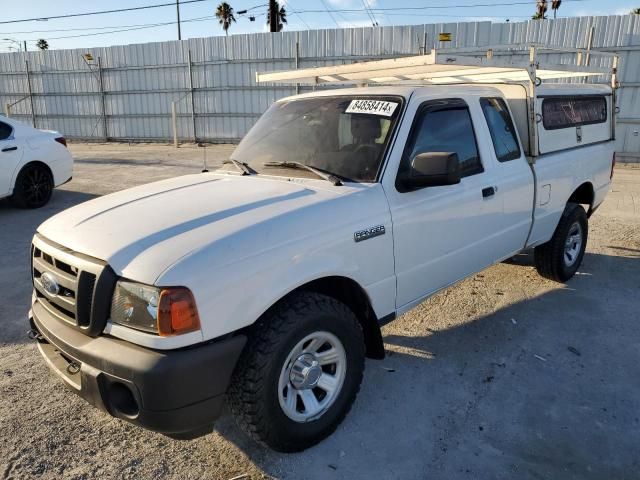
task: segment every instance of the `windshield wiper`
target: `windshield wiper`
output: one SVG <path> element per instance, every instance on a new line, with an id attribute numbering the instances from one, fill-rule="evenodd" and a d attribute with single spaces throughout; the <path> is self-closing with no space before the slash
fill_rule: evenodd
<path id="1" fill-rule="evenodd" d="M 330 182 L 331 183 L 336 186 L 340 186 L 343 185 L 341 180 L 336 176 L 330 173 L 326 173 L 318 168 L 307 165 L 301 162 L 281 161 L 272 161 L 263 163 L 263 166 L 268 167 L 278 167 L 298 169 L 304 169 L 309 171 L 315 174 L 319 177 Z"/>
<path id="2" fill-rule="evenodd" d="M 233 158 L 229 158 L 229 159 L 223 161 L 222 164 L 229 164 L 231 163 L 239 169 L 242 173 L 242 175 L 249 175 L 257 173 L 245 162 L 242 162 Z"/>

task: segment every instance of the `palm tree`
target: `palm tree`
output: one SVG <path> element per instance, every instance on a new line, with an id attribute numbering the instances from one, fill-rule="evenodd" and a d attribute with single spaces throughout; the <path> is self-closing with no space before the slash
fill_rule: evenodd
<path id="1" fill-rule="evenodd" d="M 277 32 L 282 31 L 283 27 L 287 22 L 286 14 L 287 15 L 286 10 L 284 6 L 280 7 L 279 2 L 275 1 L 275 10 L 277 13 Z M 267 15 L 267 24 L 270 25 L 270 16 L 271 12 L 269 11 Z"/>
<path id="2" fill-rule="evenodd" d="M 547 8 L 547 0 L 537 0 L 536 5 L 536 12 L 532 17 L 532 19 L 537 20 L 543 20 L 547 18 L 546 16 Z"/>
<path id="3" fill-rule="evenodd" d="M 44 39 L 39 39 L 36 44 L 37 48 L 38 48 L 41 50 L 48 50 L 49 48 L 48 42 Z"/>
<path id="4" fill-rule="evenodd" d="M 228 30 L 233 22 L 237 22 L 234 16 L 234 10 L 227 2 L 223 2 L 217 6 L 215 15 L 218 19 L 219 23 L 222 27 L 225 32 L 225 35 L 228 35 Z"/>
<path id="5" fill-rule="evenodd" d="M 561 0 L 552 0 L 551 5 L 551 7 L 553 11 L 553 16 L 555 20 L 556 18 L 557 12 L 561 5 Z"/>
<path id="6" fill-rule="evenodd" d="M 629 13 L 634 14 L 640 15 L 640 8 L 636 8 L 634 9 Z"/>

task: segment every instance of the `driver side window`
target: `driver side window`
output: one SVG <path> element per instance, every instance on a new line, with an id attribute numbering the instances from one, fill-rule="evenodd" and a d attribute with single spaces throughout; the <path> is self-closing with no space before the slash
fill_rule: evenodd
<path id="1" fill-rule="evenodd" d="M 461 99 L 429 101 L 422 105 L 416 114 L 409 139 L 402 160 L 400 173 L 406 173 L 412 159 L 418 154 L 428 152 L 447 152 L 456 153 L 459 159 L 462 177 L 478 174 L 484 171 L 479 154 L 471 116 L 467 104 Z"/>

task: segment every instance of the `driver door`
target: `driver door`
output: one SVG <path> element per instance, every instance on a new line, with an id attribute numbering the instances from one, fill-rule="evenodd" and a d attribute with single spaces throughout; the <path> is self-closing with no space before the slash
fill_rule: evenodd
<path id="1" fill-rule="evenodd" d="M 397 310 L 409 308 L 434 292 L 490 265 L 495 262 L 497 253 L 492 245 L 492 237 L 496 232 L 495 223 L 502 213 L 502 205 L 492 180 L 492 166 L 485 163 L 489 156 L 481 155 L 474 126 L 481 112 L 471 109 L 463 99 L 443 99 L 424 101 L 417 99 L 418 105 L 400 162 L 394 188 L 387 188 L 393 224 L 395 264 L 397 279 Z M 461 164 L 462 178 L 459 184 L 409 189 L 403 188 L 400 179 L 410 166 L 411 159 L 417 154 L 428 152 L 456 152 Z"/>

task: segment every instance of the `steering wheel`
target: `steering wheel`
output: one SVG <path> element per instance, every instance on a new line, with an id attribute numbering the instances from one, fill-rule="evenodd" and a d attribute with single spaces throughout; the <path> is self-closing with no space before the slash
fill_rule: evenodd
<path id="1" fill-rule="evenodd" d="M 354 159 L 347 164 L 354 167 L 351 172 L 355 174 L 351 177 L 360 178 L 371 178 L 375 175 L 376 163 L 378 151 L 377 147 L 373 145 L 363 144 L 364 145 L 359 145 L 353 150 L 351 155 Z"/>

